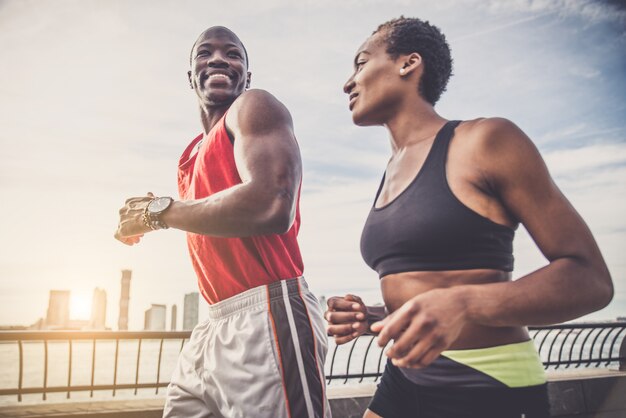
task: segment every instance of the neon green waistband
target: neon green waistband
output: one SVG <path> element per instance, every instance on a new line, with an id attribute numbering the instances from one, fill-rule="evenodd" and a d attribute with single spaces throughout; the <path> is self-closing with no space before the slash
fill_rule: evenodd
<path id="1" fill-rule="evenodd" d="M 479 349 L 455 350 L 446 350 L 441 355 L 457 362 L 480 371 L 500 381 L 509 387 L 522 387 L 538 385 L 546 383 L 544 368 L 537 352 L 533 340 L 529 341 Z"/>

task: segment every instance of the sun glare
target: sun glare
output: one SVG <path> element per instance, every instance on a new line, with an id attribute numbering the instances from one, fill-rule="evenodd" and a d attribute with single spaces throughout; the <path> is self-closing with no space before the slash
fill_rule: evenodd
<path id="1" fill-rule="evenodd" d="M 77 319 L 86 320 L 90 318 L 91 312 L 91 297 L 86 294 L 75 294 L 71 296 L 70 309 L 70 319 Z"/>

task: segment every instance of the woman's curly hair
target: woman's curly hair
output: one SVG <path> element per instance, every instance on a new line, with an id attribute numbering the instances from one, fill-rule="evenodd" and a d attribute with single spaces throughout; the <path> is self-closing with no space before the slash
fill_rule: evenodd
<path id="1" fill-rule="evenodd" d="M 394 59 L 400 55 L 416 52 L 421 55 L 424 65 L 424 71 L 418 89 L 423 98 L 433 105 L 437 102 L 445 90 L 452 72 L 452 60 L 449 46 L 443 34 L 438 28 L 427 21 L 423 21 L 417 18 L 407 18 L 400 16 L 399 18 L 393 19 L 380 25 L 373 34 L 380 33 L 387 45 L 386 52 Z"/>

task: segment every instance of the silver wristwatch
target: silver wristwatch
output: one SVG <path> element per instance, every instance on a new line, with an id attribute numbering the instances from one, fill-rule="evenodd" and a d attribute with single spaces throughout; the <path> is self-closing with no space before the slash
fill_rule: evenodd
<path id="1" fill-rule="evenodd" d="M 149 202 L 144 211 L 143 218 L 144 224 L 148 227 L 153 230 L 163 229 L 167 229 L 168 225 L 161 219 L 161 215 L 168 210 L 170 206 L 174 199 L 170 197 L 156 197 Z"/>

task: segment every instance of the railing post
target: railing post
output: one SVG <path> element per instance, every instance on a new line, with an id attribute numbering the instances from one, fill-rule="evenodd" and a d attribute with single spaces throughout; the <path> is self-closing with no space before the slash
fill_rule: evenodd
<path id="1" fill-rule="evenodd" d="M 114 398 L 116 394 L 117 380 L 118 359 L 119 353 L 119 339 L 120 338 L 116 339 L 115 356 L 114 370 L 113 383 L 113 391 L 112 395 Z"/>
<path id="2" fill-rule="evenodd" d="M 68 388 L 66 398 L 69 399 L 70 397 L 71 387 L 72 367 L 72 347 L 73 347 L 72 343 L 72 339 L 68 339 L 69 347 L 69 358 L 68 363 L 69 361 L 68 370 L 68 381 L 67 386 Z"/>
<path id="3" fill-rule="evenodd" d="M 139 372 L 140 362 L 141 347 L 142 343 L 142 339 L 140 338 L 139 337 L 138 344 L 137 356 L 136 367 L 135 386 L 134 391 L 134 395 L 137 395 L 138 389 Z"/>
<path id="4" fill-rule="evenodd" d="M 158 394 L 159 386 L 161 364 L 161 362 L 164 340 L 162 337 L 161 339 L 159 348 L 159 352 L 157 369 L 156 384 L 155 394 Z"/>
<path id="5" fill-rule="evenodd" d="M 90 397 L 93 397 L 94 388 L 95 374 L 96 353 L 96 340 L 95 336 L 93 340 L 92 351 L 92 356 L 91 377 L 91 386 Z"/>
<path id="6" fill-rule="evenodd" d="M 42 396 L 43 400 L 47 400 L 46 390 L 47 390 L 48 365 L 48 340 L 44 340 L 44 371 L 43 390 L 43 394 Z"/>
<path id="7" fill-rule="evenodd" d="M 620 360 L 619 361 L 619 368 L 622 372 L 626 371 L 626 337 L 625 335 L 623 339 L 622 337 L 622 343 L 619 347 L 619 356 Z"/>
<path id="8" fill-rule="evenodd" d="M 18 340 L 19 354 L 19 370 L 18 391 L 18 402 L 22 402 L 22 395 L 21 390 L 22 392 L 23 378 L 23 351 L 22 340 Z"/>

